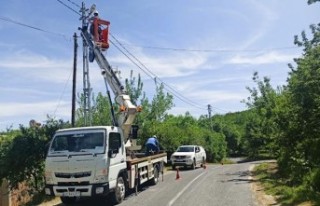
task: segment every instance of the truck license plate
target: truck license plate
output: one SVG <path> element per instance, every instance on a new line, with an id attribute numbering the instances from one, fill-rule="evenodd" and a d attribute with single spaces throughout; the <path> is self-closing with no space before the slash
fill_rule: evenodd
<path id="1" fill-rule="evenodd" d="M 65 192 L 64 191 L 63 196 L 68 197 L 79 197 L 80 196 L 80 192 L 78 191 L 71 191 L 73 192 L 68 191 L 70 192 Z"/>

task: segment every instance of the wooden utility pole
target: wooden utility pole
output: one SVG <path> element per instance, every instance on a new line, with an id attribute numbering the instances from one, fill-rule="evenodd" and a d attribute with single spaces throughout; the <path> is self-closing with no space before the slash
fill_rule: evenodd
<path id="1" fill-rule="evenodd" d="M 75 125 L 75 115 L 76 97 L 76 84 L 77 62 L 77 50 L 78 46 L 77 41 L 77 35 L 78 34 L 74 33 L 74 55 L 73 72 L 73 76 L 72 93 L 72 105 L 71 122 L 73 128 Z"/>

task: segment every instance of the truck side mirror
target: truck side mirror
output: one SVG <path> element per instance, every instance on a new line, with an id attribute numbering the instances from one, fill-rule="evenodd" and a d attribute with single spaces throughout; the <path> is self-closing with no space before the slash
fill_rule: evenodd
<path id="1" fill-rule="evenodd" d="M 119 153 L 119 149 L 109 149 L 108 153 L 108 157 L 111 158 L 114 156 L 112 155 Z"/>

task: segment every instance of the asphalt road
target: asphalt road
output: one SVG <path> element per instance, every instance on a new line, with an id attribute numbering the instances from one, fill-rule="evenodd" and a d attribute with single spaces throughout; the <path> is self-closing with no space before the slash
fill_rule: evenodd
<path id="1" fill-rule="evenodd" d="M 163 182 L 161 179 L 157 185 L 153 186 L 146 185 L 136 196 L 135 193 L 130 193 L 120 205 L 123 206 L 175 206 L 224 206 L 251 206 L 255 205 L 253 195 L 250 186 L 250 182 L 251 182 L 249 169 L 255 162 L 245 163 L 222 165 L 207 165 L 207 169 L 199 168 L 192 170 L 180 170 L 179 173 L 180 179 L 176 179 L 177 175 L 177 171 L 167 171 L 163 177 Z M 107 200 L 83 200 L 83 201 L 76 203 L 77 206 L 102 205 L 107 206 L 112 204 Z M 52 204 L 58 206 L 63 206 L 63 203 Z"/>

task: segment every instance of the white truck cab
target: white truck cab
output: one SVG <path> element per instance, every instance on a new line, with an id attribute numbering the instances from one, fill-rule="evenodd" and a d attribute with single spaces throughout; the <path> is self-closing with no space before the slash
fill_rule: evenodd
<path id="1" fill-rule="evenodd" d="M 205 164 L 206 160 L 206 153 L 202 146 L 194 145 L 181 145 L 183 146 L 179 146 L 177 150 L 171 155 L 171 161 L 172 169 L 176 169 L 176 166 L 190 167 L 194 169 L 198 166 L 202 166 Z"/>
<path id="2" fill-rule="evenodd" d="M 126 155 L 121 131 L 118 127 L 104 126 L 99 127 L 88 127 L 59 130 L 54 136 L 50 146 L 46 160 L 45 167 L 46 188 L 45 191 L 47 195 L 61 196 L 65 203 L 74 198 L 68 198 L 70 197 L 104 195 L 110 192 L 109 189 L 116 187 L 118 175 L 125 175 L 126 167 Z"/>

